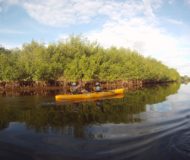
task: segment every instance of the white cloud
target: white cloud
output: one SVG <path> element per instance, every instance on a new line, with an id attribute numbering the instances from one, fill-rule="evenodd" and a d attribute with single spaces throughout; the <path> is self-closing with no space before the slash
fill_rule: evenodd
<path id="1" fill-rule="evenodd" d="M 23 8 L 24 7 L 31 17 L 42 23 L 53 26 L 62 26 L 79 23 L 88 23 L 91 19 L 92 17 L 96 16 L 98 11 L 102 4 L 102 2 L 101 1 L 87 0 L 78 0 L 80 1 L 74 0 L 50 0 L 42 1 L 34 0 L 32 1 L 28 1 L 24 3 L 23 4 Z"/>
<path id="2" fill-rule="evenodd" d="M 176 43 L 175 39 L 167 35 L 167 34 L 164 30 L 157 27 L 153 24 L 149 24 L 149 20 L 147 20 L 143 18 L 133 18 L 133 19 L 126 21 L 122 21 L 122 20 L 115 22 L 111 22 L 111 21 L 104 24 L 103 29 L 99 31 L 93 31 L 89 33 L 87 33 L 87 36 L 91 39 L 97 39 L 103 45 L 108 47 L 112 45 L 115 45 L 119 47 L 123 47 L 121 46 L 132 48 L 130 49 L 135 49 L 139 50 L 138 46 L 140 45 L 143 50 L 149 55 L 153 53 L 158 54 L 156 55 L 160 54 L 164 46 L 164 50 L 168 48 L 174 47 L 172 46 L 176 44 Z M 137 48 L 133 48 L 136 46 L 137 44 Z"/>
<path id="3" fill-rule="evenodd" d="M 162 1 L 163 0 L 146 0 L 138 1 L 128 0 L 124 1 L 112 0 L 45 0 L 47 1 L 32 0 L 28 1 L 24 0 L 0 0 L 3 2 L 10 5 L 16 4 L 22 6 L 30 16 L 39 22 L 47 25 L 56 26 L 67 26 L 73 24 L 84 23 L 88 23 L 92 21 L 94 17 L 99 16 L 105 16 L 109 19 L 116 20 L 119 18 L 127 19 L 129 17 L 138 16 L 136 15 L 141 14 L 151 19 L 155 18 L 153 11 L 159 7 Z"/>

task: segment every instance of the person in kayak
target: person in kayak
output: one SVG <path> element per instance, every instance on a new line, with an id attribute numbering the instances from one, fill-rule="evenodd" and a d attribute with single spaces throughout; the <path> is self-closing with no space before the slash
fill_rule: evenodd
<path id="1" fill-rule="evenodd" d="M 72 82 L 70 88 L 70 92 L 73 94 L 78 94 L 79 92 L 79 87 L 78 87 L 76 82 Z"/>
<path id="2" fill-rule="evenodd" d="M 77 94 L 88 93 L 88 90 L 82 87 L 81 83 L 78 84 L 78 86 L 76 82 L 72 82 L 70 88 L 71 95 L 72 94 Z"/>
<path id="3" fill-rule="evenodd" d="M 101 92 L 102 90 L 101 86 L 99 82 L 96 82 L 95 85 L 95 92 Z"/>

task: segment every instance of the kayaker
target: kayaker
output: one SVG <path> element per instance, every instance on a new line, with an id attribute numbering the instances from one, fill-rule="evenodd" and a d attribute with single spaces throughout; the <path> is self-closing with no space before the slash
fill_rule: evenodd
<path id="1" fill-rule="evenodd" d="M 72 82 L 70 88 L 70 92 L 73 94 L 77 94 L 78 92 L 78 88 L 76 82 Z"/>
<path id="2" fill-rule="evenodd" d="M 96 82 L 95 85 L 95 91 L 97 92 L 101 92 L 102 90 L 101 86 L 99 82 Z"/>

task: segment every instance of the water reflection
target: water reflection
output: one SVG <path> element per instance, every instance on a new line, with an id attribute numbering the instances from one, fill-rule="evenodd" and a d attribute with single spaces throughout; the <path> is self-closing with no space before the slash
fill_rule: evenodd
<path id="1" fill-rule="evenodd" d="M 172 104 L 169 102 L 164 102 L 162 103 L 155 104 L 149 105 L 147 105 L 147 111 L 154 111 L 163 112 L 167 112 L 172 110 Z"/>
<path id="2" fill-rule="evenodd" d="M 98 125 L 107 123 L 108 124 L 114 123 L 115 124 L 124 123 L 124 124 L 141 122 L 143 120 L 139 114 L 147 111 L 147 103 L 149 105 L 161 102 L 165 100 L 167 96 L 176 93 L 179 88 L 179 84 L 175 83 L 174 84 L 151 87 L 152 88 L 145 88 L 140 90 L 127 92 L 124 98 L 116 99 L 109 99 L 100 101 L 84 102 L 66 103 L 62 103 L 56 104 L 52 96 L 47 97 L 37 96 L 13 97 L 0 97 L 0 128 L 3 129 L 9 126 L 9 122 L 24 122 L 28 128 L 32 128 L 39 132 L 48 132 L 51 128 L 51 130 L 68 133 L 72 133 L 76 137 L 85 137 L 88 131 L 88 135 L 93 134 L 93 130 L 89 132 L 89 128 L 86 126 Z M 172 108 L 168 104 L 162 105 L 151 106 L 150 109 L 156 111 L 154 110 L 165 111 Z M 93 137 L 92 135 L 87 137 Z"/>

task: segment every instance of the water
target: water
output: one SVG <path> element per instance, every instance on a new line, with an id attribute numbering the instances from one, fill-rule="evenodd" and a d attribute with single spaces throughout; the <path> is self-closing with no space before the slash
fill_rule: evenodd
<path id="1" fill-rule="evenodd" d="M 41 159 L 50 160 L 84 160 L 88 159 L 93 160 L 97 159 L 112 160 L 161 160 L 190 160 L 190 84 L 187 85 L 171 84 L 146 88 L 139 90 L 127 92 L 123 98 L 110 99 L 92 102 L 56 103 L 53 95 L 39 96 L 0 96 L 0 159 L 5 160 L 43 160 Z"/>

